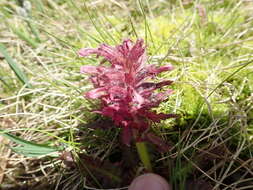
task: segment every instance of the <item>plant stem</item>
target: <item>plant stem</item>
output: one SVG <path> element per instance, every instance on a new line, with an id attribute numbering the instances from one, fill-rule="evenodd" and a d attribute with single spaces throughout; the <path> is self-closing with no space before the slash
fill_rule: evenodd
<path id="1" fill-rule="evenodd" d="M 144 166 L 148 171 L 152 172 L 152 166 L 151 164 L 149 155 L 145 142 L 136 142 L 137 152 L 138 150 L 139 157 L 141 160 Z"/>

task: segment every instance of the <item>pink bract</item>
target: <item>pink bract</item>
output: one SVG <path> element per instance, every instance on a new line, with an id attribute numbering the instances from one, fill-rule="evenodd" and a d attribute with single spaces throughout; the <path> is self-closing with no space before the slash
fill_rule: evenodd
<path id="1" fill-rule="evenodd" d="M 171 84 L 173 82 L 169 80 L 156 83 L 148 80 L 165 71 L 169 71 L 174 68 L 170 65 L 159 67 L 153 64 L 146 64 L 147 58 L 142 38 L 133 43 L 131 40 L 125 40 L 122 44 L 115 47 L 112 47 L 102 43 L 97 49 L 86 48 L 79 50 L 79 55 L 83 57 L 93 54 L 104 57 L 104 59 L 99 66 L 81 66 L 81 73 L 88 74 L 90 75 L 90 79 L 94 87 L 95 88 L 85 94 L 85 97 L 91 99 L 101 99 L 101 109 L 96 111 L 98 113 L 104 116 L 110 117 L 116 125 L 123 128 L 122 139 L 125 144 L 129 145 L 132 139 L 133 133 L 135 130 L 135 137 L 141 139 L 141 134 L 149 128 L 151 122 L 159 122 L 165 119 L 176 116 L 172 114 L 157 113 L 151 109 L 156 107 L 172 93 L 172 90 L 168 90 L 164 92 L 156 92 L 156 90 Z M 104 65 L 102 64 L 106 61 L 110 62 L 109 66 Z"/>

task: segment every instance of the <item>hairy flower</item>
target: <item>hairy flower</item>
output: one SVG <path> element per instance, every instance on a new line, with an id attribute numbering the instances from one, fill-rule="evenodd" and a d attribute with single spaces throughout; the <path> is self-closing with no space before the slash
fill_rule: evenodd
<path id="1" fill-rule="evenodd" d="M 94 87 L 95 88 L 85 94 L 86 98 L 93 99 L 101 99 L 101 109 L 96 111 L 98 113 L 104 116 L 110 117 L 116 125 L 123 128 L 123 133 L 122 137 L 125 144 L 129 145 L 132 138 L 133 130 L 139 136 L 149 128 L 151 122 L 159 122 L 165 119 L 176 116 L 172 114 L 157 113 L 151 109 L 155 108 L 171 94 L 172 90 L 168 90 L 164 92 L 157 92 L 156 90 L 171 84 L 173 81 L 167 80 L 156 83 L 148 80 L 165 71 L 169 71 L 174 68 L 170 65 L 159 67 L 152 64 L 146 64 L 147 57 L 145 52 L 145 48 L 143 44 L 143 39 L 138 39 L 135 44 L 130 40 L 125 40 L 122 44 L 115 47 L 112 47 L 102 43 L 97 49 L 86 48 L 79 51 L 79 55 L 83 57 L 93 54 L 104 57 L 104 59 L 99 66 L 81 66 L 81 73 L 88 74 L 90 75 L 90 79 Z M 107 60 L 110 64 L 109 66 L 103 65 Z"/>

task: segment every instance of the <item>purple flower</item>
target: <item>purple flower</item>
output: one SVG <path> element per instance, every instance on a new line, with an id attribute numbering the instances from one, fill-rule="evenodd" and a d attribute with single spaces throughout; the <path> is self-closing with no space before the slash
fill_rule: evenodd
<path id="1" fill-rule="evenodd" d="M 79 51 L 79 55 L 83 57 L 93 54 L 104 57 L 104 59 L 99 66 L 81 66 L 81 73 L 89 74 L 91 82 L 93 83 L 94 89 L 85 94 L 86 98 L 93 99 L 100 99 L 101 103 L 101 109 L 96 111 L 96 112 L 104 116 L 110 117 L 116 125 L 123 128 L 123 132 L 122 139 L 125 144 L 129 145 L 132 139 L 133 134 L 134 132 L 136 140 L 141 139 L 141 134 L 149 128 L 151 122 L 161 122 L 159 121 L 176 116 L 172 114 L 157 113 L 151 109 L 156 107 L 172 93 L 172 90 L 168 90 L 164 92 L 156 92 L 156 90 L 171 84 L 173 81 L 167 80 L 156 83 L 148 80 L 165 71 L 169 71 L 174 68 L 170 65 L 159 67 L 154 65 L 146 64 L 147 58 L 143 44 L 143 39 L 138 39 L 135 44 L 130 40 L 123 41 L 123 44 L 113 47 L 103 44 L 97 49 L 86 48 Z M 103 65 L 107 60 L 110 64 L 110 66 Z"/>

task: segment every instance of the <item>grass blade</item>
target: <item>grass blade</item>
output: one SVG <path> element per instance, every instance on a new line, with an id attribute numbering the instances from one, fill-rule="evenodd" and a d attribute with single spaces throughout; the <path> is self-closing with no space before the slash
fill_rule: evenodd
<path id="1" fill-rule="evenodd" d="M 35 24 L 34 24 L 31 15 L 30 18 L 25 19 L 26 22 L 31 31 L 35 37 L 35 40 L 39 43 L 43 42 L 42 41 L 39 36 L 40 36 L 39 33 L 39 31 Z"/>
<path id="2" fill-rule="evenodd" d="M 51 147 L 46 145 L 33 143 L 34 142 L 27 141 L 16 136 L 8 133 L 1 133 L 0 134 L 1 135 L 16 143 L 17 144 L 22 146 L 14 147 L 10 147 L 13 151 L 19 154 L 30 157 L 36 157 L 43 156 L 58 152 L 60 149 L 61 151 L 61 147 Z M 0 130 L 0 132 L 2 132 L 2 130 Z M 54 156 L 53 154 L 52 156 Z"/>
<path id="3" fill-rule="evenodd" d="M 27 42 L 27 44 L 34 48 L 37 48 L 38 47 L 38 43 L 30 36 L 20 29 L 13 27 L 11 27 L 11 28 L 16 35 L 21 39 Z"/>
<path id="4" fill-rule="evenodd" d="M 8 53 L 6 50 L 6 48 L 1 42 L 0 44 L 0 52 L 5 58 L 7 62 L 11 68 L 15 73 L 19 80 L 28 87 L 31 88 L 31 86 L 28 81 L 28 79 L 24 73 L 12 58 Z"/>

